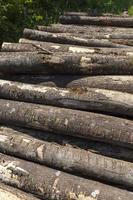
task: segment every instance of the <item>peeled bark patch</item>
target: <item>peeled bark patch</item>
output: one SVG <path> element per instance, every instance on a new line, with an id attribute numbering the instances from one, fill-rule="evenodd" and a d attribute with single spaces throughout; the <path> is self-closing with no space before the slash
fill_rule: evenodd
<path id="1" fill-rule="evenodd" d="M 121 197 L 121 200 L 128 200 L 133 198 L 133 194 L 125 190 L 123 190 L 113 187 L 97 182 L 77 177 L 77 176 L 70 175 L 63 172 L 52 169 L 33 163 L 22 160 L 2 154 L 0 154 L 0 180 L 9 185 L 12 185 L 27 192 L 30 192 L 36 195 L 42 199 L 55 200 L 76 200 L 82 198 L 80 197 L 89 198 L 103 200 L 107 199 L 110 200 L 119 200 Z"/>
<path id="2" fill-rule="evenodd" d="M 133 138 L 132 136 L 133 132 L 133 123 L 132 121 L 115 117 L 98 114 L 91 113 L 87 112 L 68 109 L 37 105 L 36 104 L 26 103 L 14 101 L 4 100 L 0 99 L 0 106 L 1 107 L 0 114 L 0 122 L 2 123 L 18 125 L 25 127 L 33 128 L 41 130 L 64 134 L 65 135 L 69 135 L 91 139 L 99 141 L 104 141 L 108 143 L 112 143 L 129 147 L 130 145 L 132 148 Z"/>
<path id="3" fill-rule="evenodd" d="M 34 85 L 8 81 L 4 80 L 0 80 L 0 97 L 3 98 L 14 100 L 23 101 L 27 102 L 43 104 L 69 108 L 82 110 L 100 112 L 109 114 L 122 116 L 133 117 L 133 95 L 131 94 L 114 91 L 108 90 L 99 89 L 91 88 L 75 88 L 66 89 L 61 88 L 49 87 Z"/>
<path id="4" fill-rule="evenodd" d="M 120 184 L 120 185 L 132 187 L 133 179 L 133 174 L 132 170 L 133 166 L 133 163 L 131 163 L 112 158 L 107 157 L 100 155 L 98 155 L 93 152 L 71 147 L 72 146 L 65 146 L 41 140 L 36 139 L 21 132 L 17 132 L 7 128 L 2 127 L 0 131 L 0 151 L 4 153 L 8 153 L 10 155 L 16 156 L 25 159 L 52 167 L 58 169 L 63 170 L 67 172 L 75 173 L 81 176 L 87 177 L 91 177 L 109 182 L 110 183 Z"/>

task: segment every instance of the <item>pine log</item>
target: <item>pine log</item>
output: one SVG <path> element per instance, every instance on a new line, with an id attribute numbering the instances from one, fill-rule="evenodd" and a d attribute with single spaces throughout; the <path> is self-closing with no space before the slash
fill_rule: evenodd
<path id="1" fill-rule="evenodd" d="M 60 53 L 62 52 L 52 55 L 50 55 L 44 52 L 1 52 L 0 55 L 0 74 L 42 74 L 63 74 L 68 75 L 66 74 L 83 75 L 133 75 L 133 57 L 132 55 L 128 56 L 100 55 L 96 54 L 92 55 L 74 54 Z"/>
<path id="2" fill-rule="evenodd" d="M 76 34 L 77 35 L 72 35 L 68 33 L 52 33 L 35 30 L 29 29 L 24 29 L 24 30 L 23 34 L 24 38 L 35 40 L 49 42 L 59 43 L 64 44 L 69 44 L 82 46 L 97 47 L 110 47 L 114 48 L 119 47 L 119 48 L 126 47 L 125 45 L 117 44 L 116 45 L 117 40 L 115 40 L 115 43 L 111 42 L 110 39 L 91 39 L 92 37 L 92 35 L 86 37 L 81 35 L 80 36 Z"/>
<path id="3" fill-rule="evenodd" d="M 14 186 L 24 191 L 32 193 L 36 195 L 42 199 L 53 200 L 75 200 L 82 199 L 97 200 L 95 199 L 104 200 L 106 199 L 111 200 L 119 200 L 121 197 L 121 200 L 129 200 L 133 198 L 133 193 L 128 191 L 109 186 L 95 181 L 89 180 L 72 175 L 43 166 L 30 162 L 22 160 L 2 154 L 0 154 L 0 180 L 9 185 Z M 132 182 L 131 178 L 128 179 Z M 127 176 L 128 178 L 128 173 Z"/>
<path id="4" fill-rule="evenodd" d="M 31 161 L 64 171 L 71 173 L 77 174 L 80 176 L 97 179 L 97 178 L 102 181 L 106 181 L 110 183 L 120 184 L 120 185 L 132 187 L 133 177 L 133 173 L 131 172 L 133 167 L 133 163 L 128 162 L 95 154 L 90 151 L 87 151 L 82 149 L 78 149 L 68 146 L 64 146 L 36 139 L 21 132 L 15 132 L 7 128 L 3 128 L 0 131 L 0 152 Z"/>
<path id="5" fill-rule="evenodd" d="M 80 46 L 69 45 L 63 44 L 58 44 L 46 42 L 36 42 L 36 44 L 33 42 L 32 44 L 28 43 L 23 43 L 23 40 L 22 41 L 20 40 L 21 43 L 5 43 L 5 41 L 2 45 L 1 51 L 4 52 L 27 52 L 42 51 L 46 52 L 49 54 L 51 54 L 56 52 L 77 53 L 94 54 L 112 55 L 120 55 L 124 56 L 129 55 L 133 55 L 133 49 L 131 48 L 91 48 L 93 47 L 89 48 Z"/>
<path id="6" fill-rule="evenodd" d="M 22 192 L 22 191 L 12 187 L 5 185 L 1 183 L 0 184 L 0 200 L 39 200 L 39 199 L 34 197 L 31 195 L 24 192 Z"/>
<path id="7" fill-rule="evenodd" d="M 99 114 L 82 111 L 54 107 L 38 105 L 34 104 L 0 99 L 0 123 L 12 125 L 18 125 L 23 127 L 32 128 L 40 130 L 53 132 L 68 135 L 99 141 L 102 141 L 113 144 L 117 144 L 123 146 L 132 148 L 133 140 L 133 121 L 115 117 Z"/>
<path id="8" fill-rule="evenodd" d="M 71 24 L 88 25 L 94 25 L 105 26 L 109 26 L 126 27 L 133 27 L 133 18 L 131 17 L 124 17 L 126 18 L 122 17 L 98 17 L 82 16 L 60 16 L 60 23 L 65 24 Z"/>
<path id="9" fill-rule="evenodd" d="M 74 88 L 76 89 L 71 88 L 69 89 L 44 86 L 33 85 L 31 84 L 27 84 L 11 81 L 4 80 L 0 80 L 0 98 L 28 102 L 54 106 L 74 109 L 81 110 L 97 112 L 109 114 L 116 116 L 119 116 L 123 117 L 124 116 L 133 118 L 133 94 L 125 93 L 111 90 L 107 90 L 91 88 Z"/>
<path id="10" fill-rule="evenodd" d="M 104 33 L 108 34 L 113 33 L 111 34 L 124 33 L 131 34 L 133 33 L 133 29 L 131 28 L 112 27 L 110 26 L 105 27 L 97 26 L 82 26 L 84 25 L 80 26 L 72 25 L 56 24 L 53 24 L 49 26 L 37 26 L 36 28 L 41 31 L 51 32 L 56 33 L 74 33 L 87 35 L 88 34 L 94 34 L 95 32 L 98 33 Z"/>
<path id="11" fill-rule="evenodd" d="M 29 75 L 13 75 L 11 76 L 0 76 L 1 79 L 14 81 L 31 84 L 36 84 L 44 86 L 54 87 L 69 88 L 89 88 L 96 88 L 103 89 L 112 90 L 130 93 L 133 94 L 133 76 L 94 76 L 90 77 L 86 76 L 78 76 L 68 75 L 70 76 L 64 75 L 49 76 Z"/>

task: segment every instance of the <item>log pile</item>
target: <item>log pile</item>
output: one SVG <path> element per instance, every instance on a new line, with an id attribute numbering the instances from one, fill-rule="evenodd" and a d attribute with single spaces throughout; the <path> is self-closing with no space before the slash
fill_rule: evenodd
<path id="1" fill-rule="evenodd" d="M 36 29 L 25 29 L 18 43 L 3 43 L 1 48 L 0 57 L 0 200 L 27 200 L 96 200 L 129 200 L 133 199 L 133 47 L 133 18 L 128 16 L 120 16 L 108 14 L 97 16 L 96 13 L 83 13 L 69 12 L 60 17 L 60 24 L 53 24 L 49 26 L 37 26 Z"/>

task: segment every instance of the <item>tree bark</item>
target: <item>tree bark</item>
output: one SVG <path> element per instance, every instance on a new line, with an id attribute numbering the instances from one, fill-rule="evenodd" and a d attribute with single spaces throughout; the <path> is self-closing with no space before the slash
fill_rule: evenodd
<path id="1" fill-rule="evenodd" d="M 108 143 L 121 145 L 129 147 L 130 145 L 132 148 L 133 138 L 132 136 L 133 132 L 133 122 L 130 120 L 99 114 L 91 113 L 87 112 L 55 107 L 45 106 L 28 103 L 6 100 L 0 99 L 0 106 L 1 107 L 0 114 L 0 122 L 6 124 L 14 125 L 18 125 L 24 127 L 32 128 L 40 130 L 53 132 L 68 135 L 99 141 L 103 141 Z"/>
<path id="2" fill-rule="evenodd" d="M 73 88 L 67 89 L 52 87 L 41 86 L 16 82 L 12 81 L 0 80 L 0 98 L 8 99 L 27 102 L 49 105 L 74 109 L 81 110 L 97 112 L 109 114 L 116 116 L 120 116 L 122 117 L 124 116 L 133 118 L 133 95 L 131 94 L 119 92 L 116 91 L 91 88 Z"/>
<path id="3" fill-rule="evenodd" d="M 6 133 L 12 133 L 12 135 L 16 134 L 18 135 L 22 135 L 25 137 L 30 136 L 30 138 L 37 139 L 43 141 L 49 142 L 53 144 L 61 145 L 62 147 L 66 146 L 67 147 L 79 149 L 82 149 L 93 153 L 98 154 L 109 157 L 124 160 L 129 162 L 133 162 L 133 158 L 132 149 L 130 148 L 125 148 L 117 145 L 108 144 L 106 143 L 89 140 L 89 141 L 85 139 L 64 135 L 52 133 L 50 132 L 27 129 L 22 128 L 18 127 L 9 127 L 1 126 L 0 128 L 0 132 L 1 134 Z M 25 142 L 23 145 L 26 144 Z"/>
<path id="4" fill-rule="evenodd" d="M 92 55 L 74 54 L 69 54 L 59 53 L 52 55 L 50 55 L 44 52 L 1 52 L 0 55 L 0 73 L 3 74 L 42 74 L 63 74 L 68 75 L 66 74 L 83 75 L 133 75 L 133 60 L 132 55 L 128 56 L 100 55 L 96 54 Z"/>
<path id="5" fill-rule="evenodd" d="M 58 44 L 46 42 L 40 42 L 36 41 L 36 44 L 34 40 L 28 42 L 32 42 L 30 43 L 25 43 L 25 40 L 21 40 L 19 41 L 23 43 L 3 43 L 2 46 L 1 51 L 4 52 L 28 52 L 43 51 L 49 54 L 56 53 L 56 52 L 74 53 L 80 53 L 90 54 L 115 55 L 120 55 L 124 56 L 129 55 L 133 55 L 133 49 L 131 48 L 91 48 L 93 47 L 89 48 L 80 46 L 68 45 L 62 44 Z"/>
<path id="6" fill-rule="evenodd" d="M 129 40 L 133 39 L 133 33 L 128 33 L 128 31 L 123 33 L 122 31 L 122 33 L 120 32 L 109 33 L 103 32 L 99 32 L 93 31 L 95 32 L 90 32 L 86 33 L 86 32 L 81 34 L 79 31 L 77 35 L 77 31 L 75 35 L 74 31 L 73 33 L 69 33 L 69 30 L 67 33 L 67 31 L 64 33 L 59 33 L 55 31 L 56 35 L 62 37 L 62 36 L 66 37 L 64 36 L 69 36 L 70 34 L 70 37 L 78 37 L 86 39 L 120 39 L 120 40 L 124 39 Z M 47 32 L 50 33 L 54 32 L 54 31 L 51 30 L 53 30 L 51 26 L 51 28 L 49 27 L 44 28 L 42 27 L 38 27 L 38 30 L 42 31 L 43 29 L 43 33 L 45 33 Z M 46 30 L 46 32 L 45 32 L 44 31 L 45 28 Z"/>
<path id="7" fill-rule="evenodd" d="M 2 154 L 0 154 L 0 173 L 1 171 L 0 180 L 9 185 L 12 185 L 27 192 L 30 192 L 36 195 L 42 199 L 55 200 L 68 200 L 87 199 L 96 200 L 94 199 L 105 200 L 105 199 L 112 200 L 119 200 L 121 197 L 121 200 L 128 200 L 133 198 L 133 194 L 131 192 L 113 187 L 94 181 L 85 179 L 52 169 L 30 162 L 22 160 Z"/>
<path id="8" fill-rule="evenodd" d="M 133 27 L 133 18 L 131 17 L 124 17 L 126 18 L 122 17 L 98 17 L 82 16 L 60 16 L 60 23 L 65 24 L 71 24 L 88 25 L 110 26 L 125 27 Z"/>
<path id="9" fill-rule="evenodd" d="M 119 91 L 133 94 L 133 76 L 94 76 L 90 77 L 86 76 L 60 75 L 52 76 L 26 75 L 14 75 L 10 76 L 6 75 L 8 76 L 0 76 L 1 79 L 14 81 L 31 84 L 36 84 L 44 86 L 54 87 L 69 88 L 89 88 L 95 88 L 111 90 Z"/>
<path id="10" fill-rule="evenodd" d="M 85 36 L 81 35 L 80 36 L 76 34 L 77 35 L 72 35 L 68 33 L 50 33 L 36 30 L 28 29 L 24 29 L 24 30 L 23 34 L 24 38 L 36 40 L 40 41 L 51 42 L 59 43 L 64 44 L 69 44 L 82 46 L 97 47 L 110 47 L 114 48 L 119 47 L 119 48 L 126 47 L 125 45 L 118 44 L 117 45 L 115 40 L 115 43 L 111 42 L 110 39 L 92 39 L 92 35 L 88 36 L 87 35 L 85 39 Z"/>
<path id="11" fill-rule="evenodd" d="M 27 194 L 24 192 L 22 192 L 22 191 L 12 187 L 5 185 L 1 183 L 0 184 L 0 200 L 38 200 L 40 199 L 36 198 L 29 194 Z"/>
<path id="12" fill-rule="evenodd" d="M 129 18 L 129 15 L 127 15 L 125 16 L 123 12 L 121 15 L 118 15 L 110 13 L 101 13 L 98 11 L 94 9 L 92 9 L 87 12 L 64 12 L 64 15 L 67 16 L 103 16 L 118 17 L 127 17 L 128 16 Z"/>
<path id="13" fill-rule="evenodd" d="M 87 35 L 88 34 L 94 34 L 95 32 L 98 33 L 104 33 L 108 34 L 113 33 L 111 34 L 124 33 L 131 34 L 133 33 L 133 29 L 131 28 L 112 27 L 110 26 L 105 27 L 103 26 L 104 27 L 98 26 L 90 26 L 92 25 L 88 26 L 82 25 L 83 26 L 71 25 L 55 24 L 53 24 L 49 26 L 37 26 L 36 28 L 41 31 L 51 32 L 56 33 L 74 33 Z"/>
<path id="14" fill-rule="evenodd" d="M 131 172 L 133 167 L 133 163 L 122 161 L 117 159 L 111 158 L 96 154 L 92 152 L 81 149 L 77 149 L 70 146 L 64 146 L 36 139 L 21 132 L 16 132 L 10 129 L 4 128 L 0 131 L 0 152 L 10 154 L 8 155 L 19 157 L 24 159 L 42 164 L 47 166 L 83 176 L 85 177 L 97 179 L 97 178 L 102 181 L 106 181 L 110 183 L 113 183 L 125 186 L 133 187 L 132 185 L 133 181 L 133 173 Z"/>

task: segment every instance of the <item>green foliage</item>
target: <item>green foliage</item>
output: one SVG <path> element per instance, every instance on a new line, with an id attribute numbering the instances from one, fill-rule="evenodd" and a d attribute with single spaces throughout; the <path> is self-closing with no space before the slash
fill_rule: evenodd
<path id="1" fill-rule="evenodd" d="M 0 0 L 0 42 L 5 41 L 17 41 L 17 39 L 21 36 L 23 28 L 26 27 L 33 27 L 37 25 L 38 24 L 44 24 L 44 25 L 56 22 L 58 20 L 58 16 L 65 11 L 88 11 L 91 9 L 97 9 L 97 11 L 103 12 L 107 12 L 120 13 L 124 11 L 124 9 L 128 10 L 130 15 L 133 15 L 133 0 L 57 0 L 4 0 Z"/>

